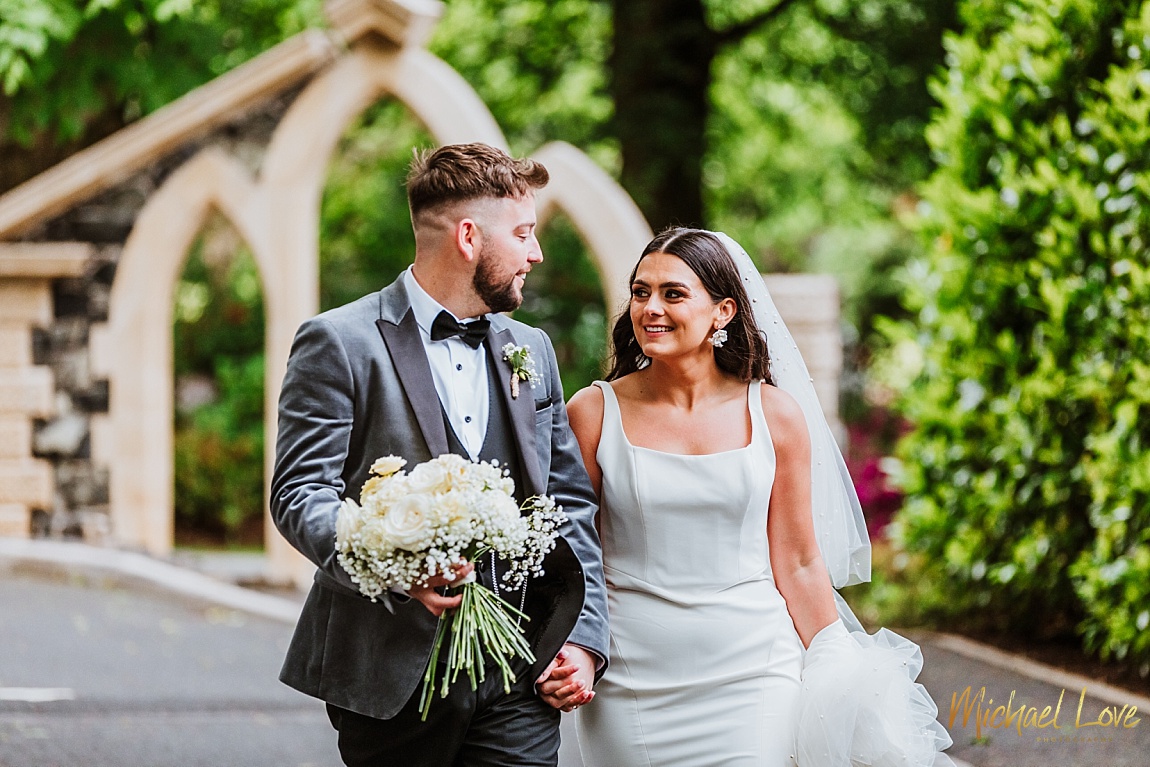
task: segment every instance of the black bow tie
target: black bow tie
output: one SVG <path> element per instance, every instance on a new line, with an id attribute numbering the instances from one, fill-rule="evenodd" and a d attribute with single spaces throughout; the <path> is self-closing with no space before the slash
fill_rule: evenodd
<path id="1" fill-rule="evenodd" d="M 472 348 L 477 350 L 487 334 L 491 321 L 483 317 L 467 323 L 458 322 L 448 311 L 441 311 L 434 320 L 430 332 L 431 340 L 437 341 L 457 336 Z"/>

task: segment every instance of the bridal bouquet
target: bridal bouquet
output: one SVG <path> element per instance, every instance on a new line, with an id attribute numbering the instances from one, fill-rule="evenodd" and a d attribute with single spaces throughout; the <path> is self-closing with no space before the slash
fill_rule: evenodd
<path id="1" fill-rule="evenodd" d="M 391 455 L 376 460 L 357 502 L 349 498 L 342 502 L 336 525 L 337 559 L 364 595 L 373 599 L 392 586 L 406 589 L 425 584 L 432 577 L 490 553 L 511 563 L 502 580 L 511 591 L 522 587 L 529 576 L 541 575 L 544 556 L 553 549 L 559 528 L 567 518 L 551 497 L 537 496 L 520 505 L 513 499 L 514 481 L 494 463 L 476 463 L 451 453 L 417 465 L 409 474 L 402 470 L 407 460 Z M 440 616 L 421 694 L 421 713 L 425 720 L 433 697 L 435 671 L 444 641 L 451 633 L 446 668 L 439 684 L 442 698 L 461 671 L 467 672 L 473 690 L 484 677 L 484 652 L 495 661 L 502 674 L 506 692 L 515 678 L 510 665 L 512 658 L 535 659 L 518 625 L 527 616 L 487 588 L 473 581 L 454 587 L 463 597 L 459 607 Z"/>

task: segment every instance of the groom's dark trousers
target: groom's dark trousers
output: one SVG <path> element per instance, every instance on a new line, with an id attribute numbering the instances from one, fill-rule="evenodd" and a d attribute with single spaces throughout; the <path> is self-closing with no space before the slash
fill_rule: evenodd
<path id="1" fill-rule="evenodd" d="M 426 723 L 420 719 L 418 690 L 395 717 L 385 720 L 360 715 L 328 704 L 328 715 L 337 731 L 341 758 L 350 767 L 555 767 L 559 745 L 559 712 L 542 701 L 534 690 L 534 679 L 525 673 L 527 664 L 519 663 L 516 668 L 518 678 L 509 695 L 504 692 L 501 676 L 497 668 L 488 668 L 486 678 L 475 692 L 462 674 L 445 699 L 435 696 Z"/>

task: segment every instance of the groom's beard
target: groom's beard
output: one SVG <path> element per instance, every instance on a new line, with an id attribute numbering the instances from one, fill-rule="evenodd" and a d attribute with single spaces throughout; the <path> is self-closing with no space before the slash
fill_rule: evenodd
<path id="1" fill-rule="evenodd" d="M 497 313 L 514 311 L 522 304 L 523 298 L 522 294 L 516 291 L 514 274 L 504 282 L 497 272 L 495 253 L 494 255 L 485 244 L 480 251 L 476 269 L 473 279 L 473 287 L 476 293 L 489 308 L 490 312 Z"/>

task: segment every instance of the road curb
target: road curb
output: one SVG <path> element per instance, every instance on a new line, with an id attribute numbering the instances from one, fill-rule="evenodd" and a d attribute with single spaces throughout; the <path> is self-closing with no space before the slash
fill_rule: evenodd
<path id="1" fill-rule="evenodd" d="M 1030 659 L 1020 655 L 1010 653 L 965 637 L 941 632 L 922 632 L 920 637 L 934 645 L 967 658 L 1013 672 L 1034 680 L 1067 689 L 1086 690 L 1086 695 L 1112 705 L 1136 704 L 1140 711 L 1150 711 L 1150 699 L 1127 690 Z"/>
<path id="2" fill-rule="evenodd" d="M 292 625 L 299 617 L 301 605 L 297 602 L 220 581 L 208 576 L 139 553 L 108 548 L 95 547 L 84 543 L 49 540 L 0 538 L 0 567 L 27 566 L 57 568 L 69 573 L 94 571 L 144 583 L 191 598 Z"/>

